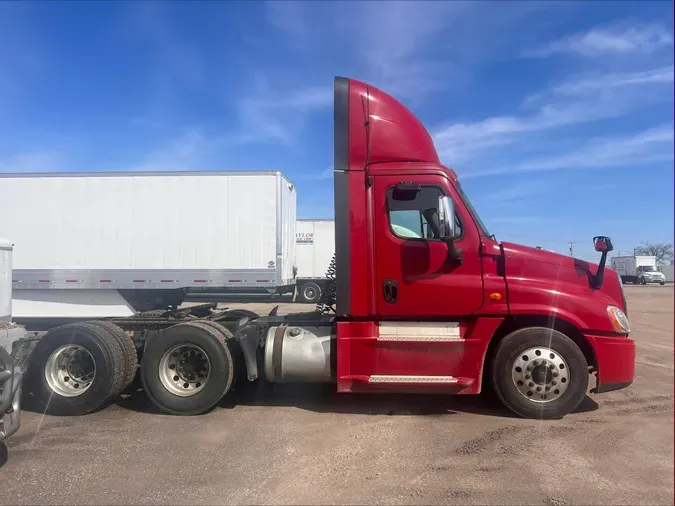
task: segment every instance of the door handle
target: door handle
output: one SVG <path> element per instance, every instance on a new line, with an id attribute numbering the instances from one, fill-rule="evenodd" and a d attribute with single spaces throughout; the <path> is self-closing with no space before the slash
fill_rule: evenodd
<path id="1" fill-rule="evenodd" d="M 384 297 L 387 302 L 392 304 L 396 302 L 398 293 L 398 286 L 396 281 L 389 279 L 385 279 L 383 282 Z"/>

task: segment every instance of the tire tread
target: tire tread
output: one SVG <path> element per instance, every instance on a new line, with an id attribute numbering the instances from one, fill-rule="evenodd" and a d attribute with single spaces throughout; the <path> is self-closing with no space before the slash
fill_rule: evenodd
<path id="1" fill-rule="evenodd" d="M 137 372 L 138 366 L 138 355 L 132 339 L 123 329 L 109 321 L 101 320 L 90 322 L 108 330 L 119 343 L 122 348 L 125 358 L 125 378 L 122 390 L 126 389 L 132 382 Z"/>

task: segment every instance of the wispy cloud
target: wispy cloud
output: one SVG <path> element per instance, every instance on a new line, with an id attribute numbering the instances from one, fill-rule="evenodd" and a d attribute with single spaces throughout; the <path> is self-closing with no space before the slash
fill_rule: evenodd
<path id="1" fill-rule="evenodd" d="M 533 58 L 540 58 L 549 57 L 555 54 L 574 54 L 586 57 L 598 57 L 610 54 L 647 54 L 673 45 L 673 35 L 662 25 L 653 23 L 649 24 L 631 25 L 627 22 L 622 22 L 610 26 L 594 28 L 586 32 L 576 33 L 556 40 L 542 47 L 526 51 L 523 56 Z"/>
<path id="2" fill-rule="evenodd" d="M 489 118 L 485 120 L 472 123 L 457 123 L 438 130 L 434 135 L 434 141 L 441 158 L 449 160 L 453 164 L 465 160 L 474 152 L 515 142 L 519 135 L 534 132 L 541 132 L 571 125 L 590 122 L 605 118 L 619 115 L 620 111 L 614 105 L 600 102 L 585 103 L 544 104 L 534 114 L 519 116 L 504 116 Z"/>
<path id="3" fill-rule="evenodd" d="M 527 96 L 522 104 L 523 114 L 493 117 L 470 123 L 455 123 L 439 129 L 432 135 L 440 157 L 453 165 L 464 162 L 476 154 L 485 152 L 498 147 L 531 141 L 533 135 L 544 136 L 549 132 L 606 119 L 620 117 L 638 109 L 657 103 L 672 101 L 673 66 L 668 66 L 645 71 L 629 73 L 597 73 L 572 76 L 553 84 L 547 89 Z"/>
<path id="4" fill-rule="evenodd" d="M 610 92 L 617 89 L 621 91 L 633 87 L 652 85 L 656 86 L 673 83 L 674 77 L 674 66 L 663 67 L 636 72 L 620 73 L 609 73 L 605 74 L 596 72 L 571 76 L 554 85 L 544 93 L 540 93 L 527 97 L 524 102 L 525 106 L 531 105 L 547 97 L 567 97 L 572 98 L 600 92 Z"/>
<path id="5" fill-rule="evenodd" d="M 202 130 L 196 127 L 185 128 L 178 136 L 163 142 L 162 146 L 149 153 L 147 157 L 138 163 L 123 167 L 111 167 L 106 170 L 141 172 L 160 171 L 195 170 L 201 170 L 200 162 L 208 155 L 212 154 L 217 147 L 217 140 L 208 138 L 203 134 Z"/>
<path id="6" fill-rule="evenodd" d="M 531 224 L 546 223 L 552 221 L 552 220 L 546 218 L 534 216 L 503 216 L 499 217 L 489 218 L 490 223 L 500 224 L 521 225 Z"/>
<path id="7" fill-rule="evenodd" d="M 489 193 L 481 197 L 480 200 L 490 204 L 508 204 L 529 197 L 551 191 L 551 181 L 525 181 L 499 190 L 495 192 Z"/>
<path id="8" fill-rule="evenodd" d="M 266 18 L 269 25 L 285 34 L 289 45 L 303 55 L 306 63 L 311 63 L 313 76 L 321 72 L 331 75 L 337 67 L 343 74 L 363 80 L 413 104 L 432 91 L 439 90 L 446 92 L 454 86 L 468 82 L 474 69 L 504 51 L 512 39 L 508 31 L 527 16 L 543 8 L 535 2 L 506 3 L 502 2 L 418 1 L 343 2 L 271 1 L 266 3 Z M 331 54 L 330 66 L 323 65 L 320 55 Z"/>
<path id="9" fill-rule="evenodd" d="M 288 2 L 271 1 L 267 3 L 266 17 L 269 24 L 285 33 L 291 46 L 307 55 L 328 49 L 333 52 L 336 46 L 342 48 L 343 53 L 356 56 L 349 65 L 353 75 L 402 96 L 423 92 L 440 84 L 441 75 L 449 66 L 447 61 L 431 58 L 426 50 L 432 48 L 437 36 L 442 35 L 450 20 L 472 8 L 469 4 L 458 2 L 397 1 L 393 2 Z M 341 55 L 336 55 L 335 65 L 342 65 Z"/>
<path id="10" fill-rule="evenodd" d="M 4 159 L 0 159 L 0 173 L 33 173 L 56 172 L 67 170 L 65 163 L 64 156 L 56 150 L 44 150 L 17 154 Z"/>
<path id="11" fill-rule="evenodd" d="M 326 181 L 332 179 L 334 175 L 334 168 L 332 164 L 319 172 L 308 172 L 306 178 L 307 180 L 322 181 Z"/>
<path id="12" fill-rule="evenodd" d="M 467 173 L 464 178 L 491 176 L 501 174 L 507 174 L 563 170 L 574 170 L 596 168 L 639 166 L 673 160 L 673 125 L 664 125 L 657 128 L 649 129 L 631 136 L 622 136 L 600 139 L 593 139 L 584 144 L 575 147 L 562 154 L 533 159 L 520 164 L 492 168 L 486 170 Z"/>
<path id="13" fill-rule="evenodd" d="M 235 106 L 240 129 L 239 133 L 232 136 L 229 141 L 234 144 L 263 143 L 269 143 L 288 144 L 296 140 L 307 124 L 310 114 L 319 110 L 328 109 L 332 106 L 333 98 L 333 92 L 331 87 L 297 89 L 285 92 L 278 92 L 264 87 L 238 101 Z"/>

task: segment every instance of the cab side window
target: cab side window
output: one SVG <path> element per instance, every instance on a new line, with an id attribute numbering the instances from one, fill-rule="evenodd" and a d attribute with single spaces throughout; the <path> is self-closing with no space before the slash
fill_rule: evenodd
<path id="1" fill-rule="evenodd" d="M 444 194 L 438 187 L 430 186 L 423 186 L 418 190 L 400 190 L 395 187 L 389 188 L 387 195 L 387 205 L 391 230 L 398 237 L 405 239 L 417 239 L 428 240 L 439 239 L 438 212 L 438 198 Z M 461 235 L 461 224 L 457 216 L 456 221 L 457 234 Z"/>

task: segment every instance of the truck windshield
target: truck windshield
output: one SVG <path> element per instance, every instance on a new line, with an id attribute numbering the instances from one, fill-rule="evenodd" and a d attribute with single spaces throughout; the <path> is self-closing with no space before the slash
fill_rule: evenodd
<path id="1" fill-rule="evenodd" d="M 472 216 L 475 221 L 478 225 L 482 234 L 487 237 L 491 237 L 492 235 L 488 230 L 484 223 L 483 223 L 468 197 L 463 190 L 459 182 L 457 180 L 456 186 L 459 193 Z"/>
<path id="2" fill-rule="evenodd" d="M 658 272 L 658 270 L 656 267 L 652 266 L 642 266 L 641 269 L 644 272 Z"/>

